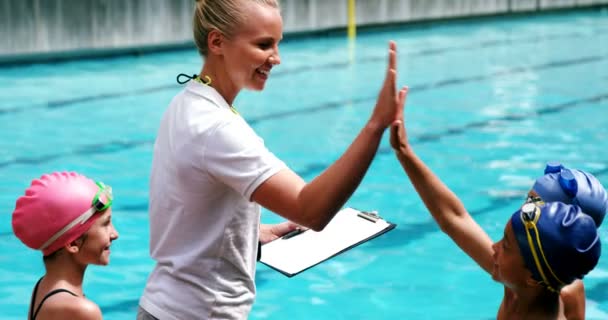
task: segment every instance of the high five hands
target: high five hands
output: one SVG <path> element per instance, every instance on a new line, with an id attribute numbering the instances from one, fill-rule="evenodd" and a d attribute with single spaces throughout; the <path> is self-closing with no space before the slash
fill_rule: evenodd
<path id="1" fill-rule="evenodd" d="M 408 90 L 407 86 L 403 86 L 398 92 L 396 86 L 397 69 L 396 44 L 394 41 L 389 41 L 388 62 L 385 78 L 381 89 L 373 113 L 369 122 L 385 128 L 391 126 L 391 132 L 403 124 L 403 112 Z M 392 134 L 391 136 L 391 144 L 395 149 L 395 144 L 393 144 Z M 395 142 L 399 141 L 399 138 L 396 138 Z"/>

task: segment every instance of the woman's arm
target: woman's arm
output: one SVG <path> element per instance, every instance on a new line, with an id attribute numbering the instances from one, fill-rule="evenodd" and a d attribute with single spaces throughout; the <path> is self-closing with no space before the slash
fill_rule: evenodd
<path id="1" fill-rule="evenodd" d="M 449 235 L 455 243 L 486 271 L 491 274 L 493 264 L 492 258 L 493 252 L 492 246 L 493 242 L 480 226 L 474 221 L 458 198 L 416 155 L 409 144 L 403 122 L 403 113 L 398 120 L 392 125 L 390 141 L 398 159 L 420 197 L 443 232 Z"/>
<path id="2" fill-rule="evenodd" d="M 298 175 L 289 169 L 283 170 L 263 182 L 253 193 L 252 200 L 272 211 L 294 222 L 317 231 L 323 229 L 340 209 L 358 186 L 370 165 L 380 143 L 384 131 L 396 118 L 400 108 L 396 88 L 396 46 L 394 42 L 390 42 L 389 51 L 389 59 L 384 82 L 379 94 L 376 105 L 368 122 L 342 156 L 322 173 L 309 183 L 304 182 Z"/>

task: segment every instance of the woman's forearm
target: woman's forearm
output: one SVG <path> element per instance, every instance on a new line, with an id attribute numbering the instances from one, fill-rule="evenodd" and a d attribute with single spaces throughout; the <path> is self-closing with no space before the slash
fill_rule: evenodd
<path id="1" fill-rule="evenodd" d="M 313 229 L 322 229 L 332 219 L 335 214 L 344 204 L 357 188 L 365 175 L 378 149 L 385 128 L 370 122 L 361 131 L 342 156 L 322 173 L 304 187 L 298 199 L 299 207 L 303 210 L 302 215 L 310 217 L 313 221 Z"/>

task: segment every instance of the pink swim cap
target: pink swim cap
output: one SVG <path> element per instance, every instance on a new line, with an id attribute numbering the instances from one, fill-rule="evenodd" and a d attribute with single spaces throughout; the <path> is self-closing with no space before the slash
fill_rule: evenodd
<path id="1" fill-rule="evenodd" d="M 74 172 L 57 172 L 50 174 L 45 174 L 39 179 L 33 180 L 23 196 L 17 199 L 15 209 L 12 216 L 12 224 L 14 233 L 24 244 L 33 249 L 42 250 L 44 256 L 49 255 L 69 243 L 75 240 L 87 231 L 100 215 L 95 213 L 85 221 L 76 223 L 66 230 L 62 230 L 81 217 L 92 207 L 92 202 L 100 188 L 93 180 Z M 56 235 L 60 235 L 54 240 L 50 240 Z"/>

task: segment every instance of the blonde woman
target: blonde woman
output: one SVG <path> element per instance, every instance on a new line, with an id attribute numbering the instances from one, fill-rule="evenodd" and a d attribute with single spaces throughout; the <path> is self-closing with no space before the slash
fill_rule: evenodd
<path id="1" fill-rule="evenodd" d="M 194 39 L 199 52 L 204 58 L 202 69 L 171 102 L 161 121 L 155 144 L 150 184 L 150 252 L 156 264 L 148 279 L 140 304 L 138 319 L 247 319 L 255 297 L 255 267 L 259 244 L 281 236 L 299 225 L 316 230 L 322 230 L 357 188 L 375 155 L 385 129 L 395 120 L 400 107 L 396 87 L 396 46 L 391 42 L 386 77 L 375 106 L 367 123 L 341 157 L 308 184 L 266 148 L 262 140 L 231 105 L 242 89 L 262 91 L 273 70 L 281 61 L 278 46 L 284 34 L 278 1 L 270 0 L 210 0 L 196 2 L 194 18 Z M 293 222 L 270 226 L 260 226 L 260 205 Z"/>

